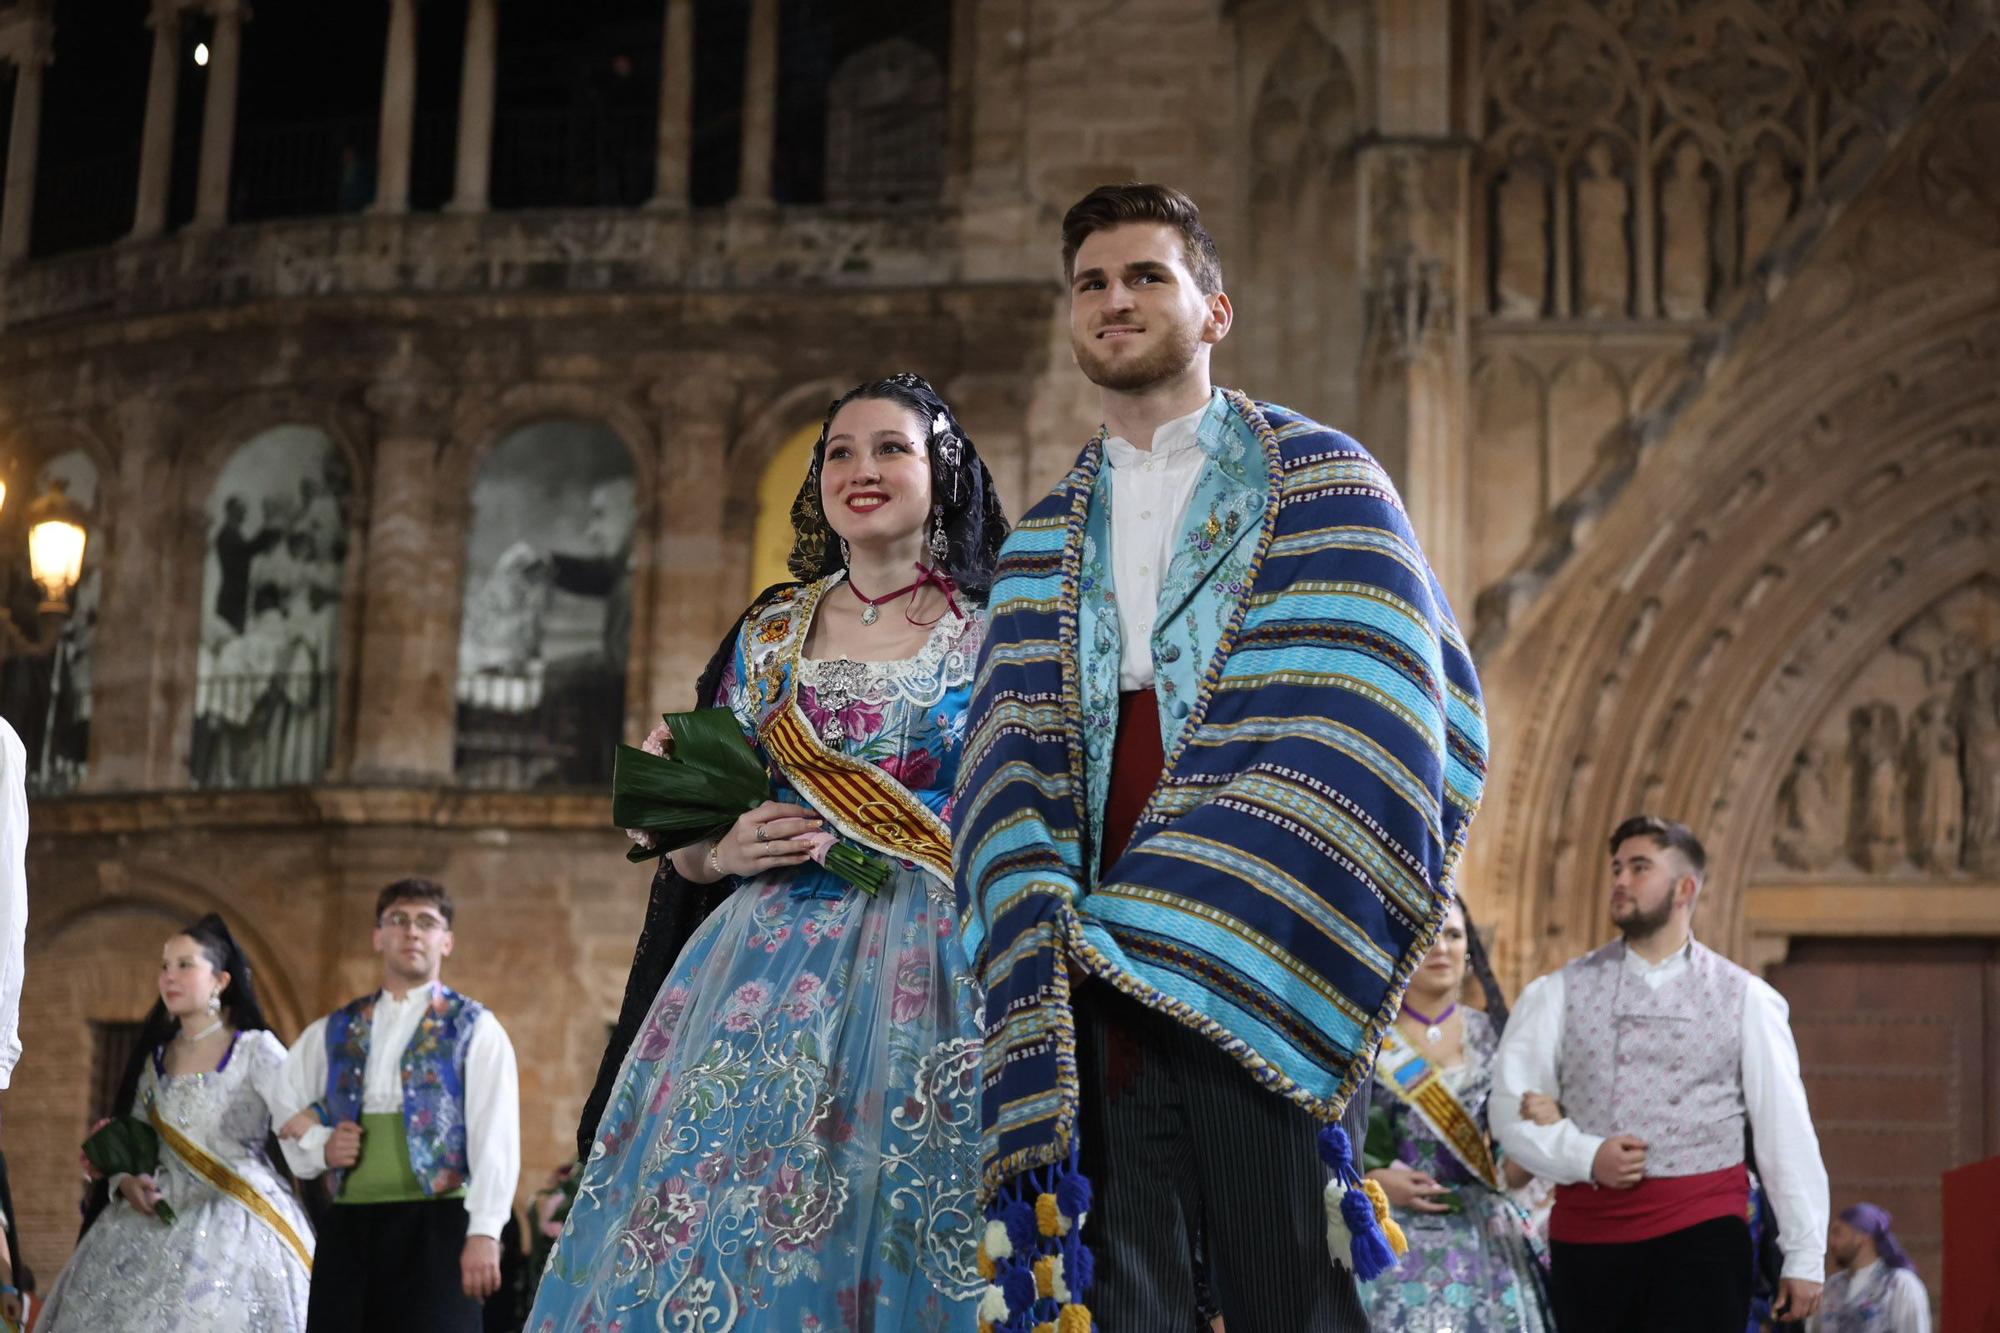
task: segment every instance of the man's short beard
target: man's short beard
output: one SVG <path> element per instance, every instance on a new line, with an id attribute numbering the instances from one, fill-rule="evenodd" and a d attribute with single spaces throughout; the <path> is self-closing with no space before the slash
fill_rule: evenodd
<path id="1" fill-rule="evenodd" d="M 1622 920 L 1614 917 L 1614 924 L 1620 931 L 1623 938 L 1629 941 L 1651 938 L 1664 928 L 1671 919 L 1673 910 L 1673 899 L 1670 893 L 1655 911 L 1648 912 L 1636 907 Z"/>
<path id="2" fill-rule="evenodd" d="M 1076 359 L 1086 378 L 1099 387 L 1119 392 L 1138 392 L 1177 378 L 1189 368 L 1202 344 L 1199 329 L 1195 327 L 1173 326 L 1160 346 L 1144 356 L 1115 367 L 1097 353 L 1095 336 L 1071 339 Z"/>

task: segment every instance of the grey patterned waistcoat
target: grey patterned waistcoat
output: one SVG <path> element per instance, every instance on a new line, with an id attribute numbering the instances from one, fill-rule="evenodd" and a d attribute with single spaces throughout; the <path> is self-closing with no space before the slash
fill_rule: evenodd
<path id="1" fill-rule="evenodd" d="M 1743 1162 L 1746 1113 L 1741 1078 L 1743 1008 L 1750 974 L 1695 941 L 1685 971 L 1656 990 L 1625 970 L 1626 946 L 1621 939 L 1564 967 L 1565 1009 L 1558 1070 L 1565 1113 L 1577 1126 L 1595 1135 L 1634 1134 L 1648 1144 L 1646 1171 L 1648 1177 L 1679 1177 L 1719 1171 Z"/>

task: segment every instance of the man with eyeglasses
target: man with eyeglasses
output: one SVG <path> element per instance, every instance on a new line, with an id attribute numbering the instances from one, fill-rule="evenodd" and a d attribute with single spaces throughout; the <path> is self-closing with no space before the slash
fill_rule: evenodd
<path id="1" fill-rule="evenodd" d="M 482 1302 L 501 1285 L 499 1236 L 512 1211 L 520 1158 L 518 1077 L 514 1049 L 497 1019 L 483 1006 L 441 984 L 441 966 L 453 950 L 453 903 L 441 884 L 408 878 L 384 888 L 377 900 L 372 946 L 381 959 L 382 988 L 309 1025 L 286 1057 L 277 1104 L 300 1109 L 279 1131 L 287 1159 L 301 1179 L 332 1172 L 334 1203 L 318 1235 L 307 1327 L 313 1333 L 478 1333 Z"/>

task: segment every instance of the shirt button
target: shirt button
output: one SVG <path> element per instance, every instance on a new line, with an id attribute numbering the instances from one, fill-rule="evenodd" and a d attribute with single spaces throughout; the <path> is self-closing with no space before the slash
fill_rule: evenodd
<path id="1" fill-rule="evenodd" d="M 1150 520 L 1152 517 L 1152 512 L 1149 510 L 1142 512 L 1141 516 L 1142 520 Z"/>
<path id="2" fill-rule="evenodd" d="M 1150 565 L 1141 565 L 1139 568 L 1139 574 L 1146 575 L 1150 573 Z"/>

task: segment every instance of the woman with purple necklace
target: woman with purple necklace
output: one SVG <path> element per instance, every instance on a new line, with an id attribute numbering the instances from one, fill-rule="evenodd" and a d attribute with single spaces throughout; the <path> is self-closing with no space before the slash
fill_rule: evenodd
<path id="1" fill-rule="evenodd" d="M 1506 1018 L 1504 1001 L 1461 904 L 1452 903 L 1431 949 L 1410 981 L 1396 1025 L 1386 1036 L 1375 1070 L 1369 1141 L 1371 1156 L 1386 1136 L 1393 1162 L 1367 1173 L 1382 1185 L 1410 1246 L 1397 1271 L 1361 1288 L 1374 1327 L 1460 1333 L 1553 1333 L 1555 1324 L 1544 1294 L 1543 1259 L 1527 1219 L 1506 1192 L 1528 1183 L 1528 1173 L 1499 1157 L 1487 1125 L 1486 1100 L 1491 1087 L 1490 1065 Z M 1469 959 L 1487 999 L 1487 1012 L 1460 1003 Z"/>

